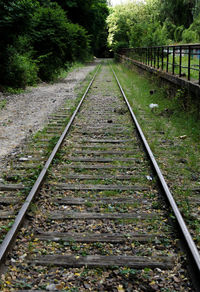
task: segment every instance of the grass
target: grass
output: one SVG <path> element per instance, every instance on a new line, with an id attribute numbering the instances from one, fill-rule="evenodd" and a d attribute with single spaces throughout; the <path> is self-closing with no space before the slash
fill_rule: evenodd
<path id="1" fill-rule="evenodd" d="M 168 127 L 171 123 L 176 136 L 183 135 L 187 135 L 191 137 L 195 142 L 199 141 L 200 137 L 200 127 L 199 114 L 197 109 L 196 104 L 191 97 L 187 96 L 183 90 L 178 90 L 175 97 L 171 97 L 166 94 L 168 90 L 167 86 L 161 86 L 155 82 L 153 78 L 150 79 L 146 78 L 148 76 L 140 75 L 136 72 L 128 70 L 125 66 L 114 66 L 119 76 L 121 76 L 121 81 L 124 86 L 125 91 L 136 114 L 143 111 L 147 118 L 153 118 L 149 122 L 154 124 L 156 128 L 155 130 L 162 131 L 164 126 L 167 122 Z M 149 107 L 149 103 L 156 103 L 159 105 L 159 109 L 154 112 L 153 113 Z M 171 133 L 172 128 L 165 127 L 165 131 L 167 131 L 168 135 Z M 153 86 L 156 92 L 152 95 L 149 93 Z"/>
<path id="2" fill-rule="evenodd" d="M 200 227 L 200 221 L 196 218 L 194 214 L 198 214 L 198 206 L 192 202 L 192 196 L 196 196 L 192 189 L 200 187 L 199 171 L 200 167 L 200 149 L 199 145 L 200 135 L 200 122 L 197 102 L 190 96 L 180 89 L 176 92 L 175 96 L 169 95 L 170 89 L 165 85 L 161 84 L 153 77 L 149 74 L 138 72 L 133 66 L 130 71 L 125 65 L 115 64 L 114 68 L 131 105 L 134 111 L 153 152 L 164 175 L 168 183 L 179 207 L 194 235 L 194 239 L 199 239 L 198 234 Z M 149 107 L 149 103 L 156 103 L 159 107 L 153 112 Z M 154 94 L 150 95 L 150 90 L 154 90 Z"/>
<path id="3" fill-rule="evenodd" d="M 8 87 L 3 87 L 3 91 L 4 93 L 12 95 L 13 93 L 13 95 L 16 94 L 20 94 L 25 92 L 26 91 L 22 88 L 18 88 Z"/>
<path id="4" fill-rule="evenodd" d="M 66 69 L 61 69 L 60 73 L 57 78 L 57 80 L 59 80 L 63 79 L 67 77 L 69 73 L 76 69 L 84 66 L 84 64 L 79 62 L 75 62 L 66 67 Z"/>
<path id="5" fill-rule="evenodd" d="M 5 109 L 5 107 L 7 103 L 6 99 L 2 99 L 4 100 L 0 100 L 0 109 L 1 111 L 4 107 Z"/>

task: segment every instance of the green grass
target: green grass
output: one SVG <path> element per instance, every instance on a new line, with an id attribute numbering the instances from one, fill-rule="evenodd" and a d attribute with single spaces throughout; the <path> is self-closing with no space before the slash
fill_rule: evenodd
<path id="1" fill-rule="evenodd" d="M 199 172 L 200 166 L 200 149 L 199 145 L 200 137 L 200 122 L 198 108 L 198 101 L 194 101 L 192 97 L 187 94 L 182 90 L 177 90 L 175 96 L 170 95 L 169 87 L 158 82 L 152 75 L 145 73 L 139 72 L 132 66 L 130 71 L 125 65 L 115 64 L 114 68 L 131 105 L 141 126 L 150 146 L 167 181 L 170 185 L 171 190 L 188 224 L 195 234 L 194 237 L 198 239 L 198 232 L 200 228 L 200 221 L 195 219 L 192 214 L 199 206 L 192 203 L 192 200 L 188 200 L 188 192 L 190 197 L 196 194 L 188 190 L 200 186 Z M 153 112 L 149 107 L 149 103 L 156 103 L 159 107 Z M 150 95 L 150 90 L 154 90 L 154 94 Z M 195 221 L 195 224 L 190 223 Z"/>
<path id="2" fill-rule="evenodd" d="M 59 80 L 63 79 L 67 77 L 69 73 L 76 69 L 84 66 L 84 64 L 79 62 L 75 62 L 71 64 L 67 66 L 66 65 L 66 69 L 61 69 L 59 74 L 57 78 Z"/>
<path id="3" fill-rule="evenodd" d="M 17 94 L 21 94 L 25 92 L 25 90 L 21 88 L 6 87 L 3 87 L 3 92 L 5 92 L 7 94 L 12 95 L 13 93 L 13 95 Z"/>
<path id="4" fill-rule="evenodd" d="M 187 135 L 195 141 L 199 141 L 200 137 L 200 127 L 199 114 L 197 109 L 196 102 L 190 98 L 184 90 L 178 90 L 176 96 L 172 97 L 167 94 L 169 90 L 167 86 L 160 85 L 154 81 L 153 76 L 151 79 L 146 76 L 130 70 L 123 66 L 115 66 L 115 70 L 116 70 L 124 87 L 126 93 L 130 100 L 130 102 L 133 107 L 136 114 L 142 111 L 150 117 L 152 122 L 155 126 L 158 131 L 163 129 L 164 125 L 171 123 L 173 128 L 174 133 L 176 136 L 183 135 Z M 154 112 L 152 112 L 148 105 L 151 103 L 157 103 L 160 107 Z M 169 135 L 172 129 L 165 127 L 165 132 L 166 130 Z M 149 92 L 154 88 L 155 92 L 152 96 Z"/>
<path id="5" fill-rule="evenodd" d="M 2 99 L 4 100 L 0 100 L 0 109 L 1 111 L 4 107 L 5 109 L 5 107 L 7 103 L 6 99 Z"/>

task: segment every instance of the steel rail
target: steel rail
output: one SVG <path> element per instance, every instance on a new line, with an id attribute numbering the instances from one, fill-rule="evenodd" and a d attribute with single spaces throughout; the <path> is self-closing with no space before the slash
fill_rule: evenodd
<path id="1" fill-rule="evenodd" d="M 75 117 L 79 110 L 90 88 L 93 83 L 96 76 L 101 66 L 102 65 L 99 65 L 95 73 L 79 103 L 76 109 L 70 119 L 67 125 L 59 139 L 43 168 L 38 177 L 30 192 L 16 217 L 14 222 L 11 228 L 4 239 L 0 247 L 0 266 L 4 260 L 21 225 L 28 209 L 35 196 L 39 190 L 47 172 L 49 167 L 53 160 L 56 154 L 63 142 L 75 118 Z"/>
<path id="2" fill-rule="evenodd" d="M 131 107 L 120 83 L 113 68 L 111 67 L 116 80 L 121 92 L 128 107 L 132 118 L 136 126 L 138 132 L 145 148 L 147 152 L 152 164 L 159 179 L 159 181 L 162 187 L 171 206 L 177 221 L 180 229 L 183 235 L 188 248 L 191 255 L 196 266 L 196 271 L 199 276 L 200 274 L 200 256 L 196 246 L 186 225 L 182 216 L 174 199 L 164 178 L 161 171 L 151 150 L 141 128 Z"/>

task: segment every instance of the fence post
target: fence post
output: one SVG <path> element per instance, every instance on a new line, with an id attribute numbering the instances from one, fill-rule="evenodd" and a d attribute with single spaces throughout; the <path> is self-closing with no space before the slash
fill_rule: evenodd
<path id="1" fill-rule="evenodd" d="M 152 46 L 151 48 L 151 68 L 152 66 Z"/>
<path id="2" fill-rule="evenodd" d="M 161 55 L 162 59 L 162 72 L 164 68 L 163 58 L 164 60 L 164 49 L 163 46 L 161 51 L 162 57 Z"/>
<path id="3" fill-rule="evenodd" d="M 182 48 L 180 45 L 180 52 L 179 50 L 180 55 L 179 60 L 179 77 L 181 77 L 182 73 L 181 75 L 182 71 L 181 73 L 182 69 Z"/>
<path id="4" fill-rule="evenodd" d="M 147 49 L 143 48 L 143 62 L 145 65 L 146 61 L 146 50 Z"/>
<path id="5" fill-rule="evenodd" d="M 169 47 L 167 47 L 167 63 L 166 72 L 168 72 L 169 66 Z"/>
<path id="6" fill-rule="evenodd" d="M 175 70 L 175 47 L 173 47 L 173 55 L 172 68 L 172 73 L 174 76 Z"/>
<path id="7" fill-rule="evenodd" d="M 199 86 L 200 84 L 200 48 L 198 48 L 198 55 L 199 65 L 198 69 L 199 67 Z"/>
<path id="8" fill-rule="evenodd" d="M 160 57 L 159 59 L 160 48 L 158 46 L 157 51 L 157 69 L 159 69 Z"/>
<path id="9" fill-rule="evenodd" d="M 156 48 L 155 47 L 153 48 L 154 52 L 154 69 L 156 66 Z"/>
<path id="10" fill-rule="evenodd" d="M 192 47 L 188 46 L 188 80 L 190 80 L 190 72 L 191 58 L 191 48 Z"/>
<path id="11" fill-rule="evenodd" d="M 149 49 L 145 48 L 146 62 L 146 66 L 148 63 L 148 50 Z"/>

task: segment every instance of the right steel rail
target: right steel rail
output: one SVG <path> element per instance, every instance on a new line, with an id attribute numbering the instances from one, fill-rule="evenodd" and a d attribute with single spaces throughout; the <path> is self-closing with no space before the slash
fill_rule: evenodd
<path id="1" fill-rule="evenodd" d="M 156 161 L 148 143 L 139 124 L 126 96 L 113 68 L 112 67 L 112 71 L 115 77 L 121 92 L 128 107 L 132 118 L 135 124 L 146 151 L 147 152 L 156 173 L 159 179 L 159 181 L 173 210 L 175 216 L 178 223 L 180 229 L 183 235 L 189 251 L 196 267 L 195 272 L 200 275 L 200 256 L 196 246 L 186 225 L 182 216 L 172 195 L 165 180 L 159 167 Z"/>

